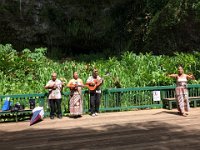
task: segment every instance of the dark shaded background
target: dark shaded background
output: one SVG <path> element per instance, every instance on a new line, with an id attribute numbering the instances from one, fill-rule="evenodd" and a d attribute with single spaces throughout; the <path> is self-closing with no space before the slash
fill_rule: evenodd
<path id="1" fill-rule="evenodd" d="M 199 36 L 200 32 L 200 2 L 197 0 L 180 0 L 176 1 L 172 0 L 102 0 L 36 0 L 11 0 L 13 1 L 0 0 L 0 43 L 3 44 L 9 43 L 13 44 L 14 48 L 20 51 L 26 48 L 34 49 L 36 47 L 48 47 L 48 55 L 54 57 L 66 57 L 78 54 L 83 54 L 100 53 L 105 56 L 118 55 L 125 51 L 132 51 L 136 53 L 141 53 L 152 52 L 157 55 L 162 54 L 172 55 L 175 51 L 182 52 L 200 51 L 199 46 L 200 40 Z"/>

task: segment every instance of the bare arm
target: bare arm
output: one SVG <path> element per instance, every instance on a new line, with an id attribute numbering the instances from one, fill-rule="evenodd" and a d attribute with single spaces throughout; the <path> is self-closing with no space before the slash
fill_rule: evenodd
<path id="1" fill-rule="evenodd" d="M 47 89 L 51 89 L 55 90 L 57 87 L 55 83 L 49 82 L 45 85 L 45 87 L 43 88 Z"/>
<path id="2" fill-rule="evenodd" d="M 72 80 L 70 80 L 67 85 L 68 88 L 72 87 L 71 86 Z"/>
<path id="3" fill-rule="evenodd" d="M 43 88 L 48 89 L 53 89 L 55 87 L 53 86 L 47 85 Z"/>
<path id="4" fill-rule="evenodd" d="M 186 75 L 187 79 L 194 80 L 195 80 L 195 78 L 193 74 L 188 74 Z"/>
<path id="5" fill-rule="evenodd" d="M 43 87 L 46 89 L 50 89 L 49 85 L 47 85 Z"/>
<path id="6" fill-rule="evenodd" d="M 86 82 L 86 85 L 93 86 L 96 84 L 93 82 Z"/>
<path id="7" fill-rule="evenodd" d="M 173 78 L 177 78 L 178 75 L 176 74 L 170 74 L 166 76 Z"/>
<path id="8" fill-rule="evenodd" d="M 99 82 L 99 85 L 97 86 L 101 86 L 103 84 L 104 80 L 101 78 Z"/>

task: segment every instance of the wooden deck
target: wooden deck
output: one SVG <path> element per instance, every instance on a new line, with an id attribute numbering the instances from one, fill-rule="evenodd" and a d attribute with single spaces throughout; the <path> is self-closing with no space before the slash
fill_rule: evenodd
<path id="1" fill-rule="evenodd" d="M 103 113 L 96 117 L 92 117 L 88 115 L 84 115 L 82 118 L 76 119 L 65 117 L 61 120 L 56 118 L 53 121 L 47 118 L 43 121 L 29 127 L 29 121 L 14 123 L 1 123 L 0 126 L 0 150 L 12 149 L 21 150 L 27 149 L 30 150 L 45 150 L 47 149 L 52 150 L 56 149 L 57 150 L 67 149 L 78 150 L 76 149 L 85 150 L 89 149 L 100 150 L 104 149 L 109 150 L 150 150 L 148 149 L 157 150 L 196 150 L 200 149 L 200 108 L 192 108 L 189 117 L 183 117 L 178 115 L 176 110 L 157 109 L 151 110 L 128 111 L 124 112 Z"/>

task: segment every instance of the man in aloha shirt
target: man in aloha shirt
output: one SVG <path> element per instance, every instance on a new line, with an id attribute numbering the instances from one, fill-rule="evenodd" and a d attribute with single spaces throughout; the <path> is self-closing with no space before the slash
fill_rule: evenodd
<path id="1" fill-rule="evenodd" d="M 56 113 L 58 118 L 60 119 L 62 118 L 61 107 L 62 98 L 61 93 L 63 86 L 62 82 L 58 79 L 57 80 L 57 75 L 56 73 L 52 73 L 52 79 L 48 81 L 48 82 L 45 87 L 45 89 L 49 89 L 49 94 L 48 98 L 50 106 L 50 119 L 54 119 L 55 113 Z"/>

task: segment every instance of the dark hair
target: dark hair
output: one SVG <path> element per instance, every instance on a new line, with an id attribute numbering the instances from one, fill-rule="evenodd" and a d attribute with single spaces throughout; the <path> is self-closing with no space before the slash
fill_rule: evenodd
<path id="1" fill-rule="evenodd" d="M 179 64 L 177 68 L 181 67 L 184 68 L 182 64 Z"/>
<path id="2" fill-rule="evenodd" d="M 94 72 L 98 71 L 97 67 L 96 69 L 95 67 L 92 72 Z"/>

